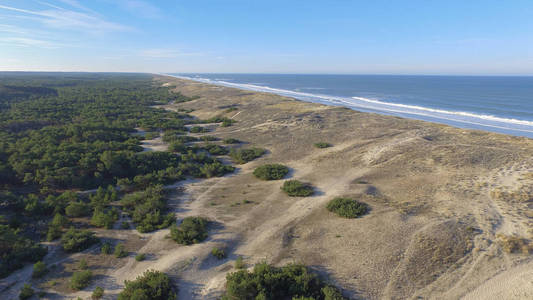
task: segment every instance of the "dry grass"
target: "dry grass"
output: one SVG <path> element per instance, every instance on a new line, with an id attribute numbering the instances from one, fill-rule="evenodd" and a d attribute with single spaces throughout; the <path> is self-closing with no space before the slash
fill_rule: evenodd
<path id="1" fill-rule="evenodd" d="M 504 251 L 508 253 L 521 253 L 527 255 L 533 252 L 533 243 L 526 239 L 516 236 L 508 236 L 499 234 L 498 237 L 498 242 Z"/>

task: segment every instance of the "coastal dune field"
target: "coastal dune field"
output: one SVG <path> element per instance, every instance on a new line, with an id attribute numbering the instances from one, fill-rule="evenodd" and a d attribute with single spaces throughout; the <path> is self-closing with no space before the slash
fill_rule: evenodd
<path id="1" fill-rule="evenodd" d="M 231 248 L 230 260 L 241 254 L 248 266 L 264 260 L 280 265 L 290 262 L 301 262 L 314 268 L 354 298 L 373 299 L 437 298 L 444 299 L 524 299 L 533 297 L 533 261 L 528 253 L 527 243 L 533 236 L 531 191 L 533 183 L 533 141 L 529 139 L 455 128 L 424 122 L 358 112 L 348 109 L 302 102 L 272 94 L 252 92 L 159 76 L 156 81 L 173 86 L 181 93 L 199 98 L 191 102 L 166 106 L 167 109 L 193 109 L 193 115 L 204 119 L 221 114 L 237 121 L 234 126 L 217 129 L 209 135 L 237 138 L 252 145 L 268 149 L 268 155 L 240 167 L 234 175 L 184 185 L 183 195 L 176 198 L 182 210 L 177 216 L 204 215 L 218 223 L 208 242 L 194 246 L 195 250 L 175 249 L 182 261 L 172 260 L 165 267 L 156 261 L 156 265 L 171 270 L 188 259 L 190 263 L 175 273 L 180 279 L 180 295 L 194 294 L 199 298 L 215 297 L 223 289 L 225 273 L 232 270 L 232 262 L 214 263 L 206 254 L 214 244 Z M 289 177 L 311 183 L 317 191 L 313 197 L 291 198 L 282 193 L 279 181 L 260 181 L 252 175 L 253 168 L 265 163 L 283 163 L 291 169 Z M 340 218 L 325 208 L 328 201 L 339 196 L 350 196 L 370 205 L 370 213 L 358 219 Z M 526 245 L 519 249 L 505 248 L 510 237 L 525 239 Z M 331 143 L 333 147 L 322 149 L 312 147 L 317 142 Z M 512 197 L 525 193 L 527 197 Z M 231 106 L 237 109 L 227 112 Z"/>
<path id="2" fill-rule="evenodd" d="M 136 261 L 132 254 L 120 260 L 101 255 L 97 245 L 74 255 L 63 254 L 56 243 L 47 243 L 51 250 L 44 262 L 63 266 L 53 271 L 57 278 L 66 278 L 76 267 L 76 261 L 84 259 L 93 267 L 94 278 L 87 289 L 75 292 L 68 288 L 68 280 L 58 279 L 51 285 L 41 285 L 53 299 L 88 298 L 96 286 L 105 288 L 105 299 L 115 299 L 127 280 L 133 280 L 149 269 L 164 271 L 178 287 L 178 299 L 218 299 L 224 294 L 227 274 L 236 271 L 236 261 L 241 258 L 246 269 L 264 261 L 280 267 L 292 262 L 304 264 L 351 299 L 533 299 L 533 140 L 487 132 L 461 129 L 432 123 L 356 111 L 346 108 L 304 102 L 273 94 L 240 90 L 154 74 L 154 83 L 193 98 L 188 102 L 160 105 L 162 109 L 184 112 L 203 120 L 219 116 L 234 119 L 235 123 L 225 127 L 218 123 L 200 124 L 210 132 L 189 134 L 196 137 L 213 136 L 220 139 L 212 144 L 222 144 L 224 139 L 233 138 L 242 141 L 241 148 L 259 147 L 267 150 L 266 155 L 244 164 L 235 164 L 236 171 L 225 176 L 206 179 L 188 179 L 169 186 L 168 206 L 179 222 L 189 216 L 200 216 L 210 220 L 209 237 L 203 242 L 189 246 L 179 245 L 169 238 L 169 228 L 142 234 L 133 228 L 120 228 L 124 215 L 111 230 L 95 229 L 97 236 L 111 241 L 122 241 L 128 253 L 146 253 L 146 260 Z M 369 209 L 365 215 L 354 219 L 343 218 L 327 210 L 326 205 L 335 197 L 348 197 L 367 204 Z M 28 265 L 0 282 L 0 298 L 15 298 L 23 283 L 31 277 L 32 267 Z M 289 173 L 281 180 L 260 180 L 252 174 L 257 167 L 268 163 L 278 163 L 289 167 Z M 280 188 L 287 179 L 296 179 L 314 186 L 314 194 L 309 197 L 289 197 Z M 142 141 L 143 151 L 165 151 L 169 148 L 160 136 Z M 216 259 L 211 252 L 214 247 L 225 250 L 226 258 Z M 232 163 L 231 157 L 219 156 L 225 164 Z M 315 143 L 328 143 L 330 147 L 318 148 Z M 139 127 L 137 134 L 146 135 Z"/>

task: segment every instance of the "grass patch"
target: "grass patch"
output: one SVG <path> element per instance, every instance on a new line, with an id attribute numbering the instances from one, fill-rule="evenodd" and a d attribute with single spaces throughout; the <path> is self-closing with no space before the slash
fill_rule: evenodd
<path id="1" fill-rule="evenodd" d="M 330 212 L 333 212 L 342 217 L 349 218 L 356 218 L 362 216 L 368 212 L 368 205 L 365 203 L 359 202 L 353 199 L 347 198 L 337 197 L 332 200 L 328 203 L 327 208 Z"/>
<path id="2" fill-rule="evenodd" d="M 207 228 L 208 222 L 206 219 L 199 217 L 186 217 L 179 226 L 172 226 L 170 235 L 173 240 L 180 244 L 187 245 L 198 243 L 206 239 L 208 235 Z"/>
<path id="3" fill-rule="evenodd" d="M 295 197 L 304 197 L 311 196 L 314 192 L 313 188 L 310 184 L 299 182 L 301 181 L 295 180 L 289 180 L 284 182 L 283 186 L 281 188 L 288 196 Z"/>
<path id="4" fill-rule="evenodd" d="M 328 148 L 333 146 L 332 144 L 325 142 L 319 142 L 314 144 L 314 146 L 317 148 Z"/>
<path id="5" fill-rule="evenodd" d="M 288 167 L 285 166 L 280 164 L 265 164 L 255 169 L 253 173 L 257 178 L 264 180 L 276 180 L 284 178 L 288 173 L 289 171 Z"/>
<path id="6" fill-rule="evenodd" d="M 240 149 L 236 150 L 234 149 L 230 152 L 230 156 L 235 162 L 239 164 L 243 164 L 253 160 L 260 157 L 266 153 L 266 149 L 259 148 L 253 147 L 255 148 Z"/>

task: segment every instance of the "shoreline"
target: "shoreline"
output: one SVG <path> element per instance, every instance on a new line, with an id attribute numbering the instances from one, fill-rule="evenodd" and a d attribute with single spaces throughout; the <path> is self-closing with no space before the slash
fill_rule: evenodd
<path id="1" fill-rule="evenodd" d="M 215 129 L 216 135 L 225 138 L 231 137 L 268 150 L 268 155 L 240 167 L 238 172 L 189 194 L 188 198 L 197 210 L 215 218 L 224 229 L 213 233 L 214 240 L 230 235 L 232 255 L 244 256 L 249 265 L 265 260 L 276 265 L 298 262 L 313 266 L 345 291 L 346 296 L 370 299 L 395 298 L 437 298 L 456 299 L 476 296 L 497 278 L 510 282 L 523 282 L 524 276 L 533 280 L 533 274 L 521 272 L 533 264 L 532 256 L 502 251 L 502 236 L 517 236 L 530 241 L 533 237 L 529 203 L 511 200 L 514 194 L 529 193 L 532 197 L 533 175 L 533 139 L 476 130 L 468 130 L 429 122 L 355 111 L 350 109 L 306 102 L 272 94 L 218 86 L 164 76 L 155 80 L 175 86 L 174 90 L 188 96 L 199 96 L 196 100 L 169 106 L 168 109 L 193 109 L 192 115 L 204 119 L 219 115 L 235 116 L 236 110 L 226 114 L 227 107 L 235 107 L 239 113 L 233 126 Z M 292 199 L 280 193 L 279 182 L 260 182 L 251 175 L 254 168 L 265 163 L 282 163 L 292 169 L 290 178 L 312 183 L 318 194 L 310 198 Z M 232 271 L 225 264 L 216 269 L 204 269 L 199 264 L 180 274 L 189 291 L 191 281 L 198 287 L 192 289 L 199 298 L 208 298 L 221 292 L 225 275 Z M 324 205 L 334 197 L 355 197 L 371 206 L 370 214 L 354 220 L 339 218 L 327 211 Z M 488 293 L 511 299 L 517 293 L 533 297 L 533 287 L 514 284 L 511 289 L 492 285 Z M 332 147 L 318 150 L 313 144 L 321 141 L 331 143 Z M 234 205 L 250 199 L 252 204 Z"/>
<path id="2" fill-rule="evenodd" d="M 337 106 L 346 107 L 361 112 L 374 113 L 430 122 L 452 126 L 458 128 L 486 131 L 521 137 L 533 138 L 533 121 L 522 120 L 511 118 L 507 118 L 484 114 L 460 111 L 451 111 L 414 105 L 386 102 L 374 99 L 359 97 L 345 97 L 301 92 L 251 84 L 229 82 L 221 80 L 213 80 L 205 78 L 196 78 L 179 75 L 165 74 L 159 74 L 157 75 L 164 76 L 221 86 L 240 89 L 250 91 L 272 93 L 280 96 L 289 97 L 302 101 L 323 104 L 331 106 Z M 513 128 L 508 126 L 516 126 Z"/>

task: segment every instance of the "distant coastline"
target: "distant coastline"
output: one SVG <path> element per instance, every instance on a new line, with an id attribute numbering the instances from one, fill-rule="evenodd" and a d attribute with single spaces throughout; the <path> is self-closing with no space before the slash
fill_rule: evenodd
<path id="1" fill-rule="evenodd" d="M 461 128 L 482 130 L 525 137 L 533 138 L 533 106 L 533 101 L 529 100 L 533 95 L 533 78 L 523 77 L 511 78 L 496 77 L 430 76 L 394 76 L 354 75 L 352 79 L 349 75 L 306 75 L 214 74 L 167 74 L 165 75 L 206 83 L 254 91 L 272 93 L 304 101 L 336 106 L 341 106 L 364 112 L 371 112 L 439 123 Z M 358 92 L 363 89 L 371 90 L 373 93 Z M 454 99 L 456 93 L 458 101 L 452 103 L 449 99 Z M 374 92 L 382 89 L 386 92 L 380 94 Z M 532 93 L 528 94 L 527 89 L 532 89 Z M 425 99 L 433 99 L 426 104 Z M 507 95 L 502 93 L 508 89 Z M 532 87 L 528 88 L 530 82 Z"/>

